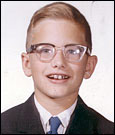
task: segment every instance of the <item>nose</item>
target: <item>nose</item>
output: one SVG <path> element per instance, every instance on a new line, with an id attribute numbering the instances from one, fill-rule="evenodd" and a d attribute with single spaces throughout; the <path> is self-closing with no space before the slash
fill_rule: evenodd
<path id="1" fill-rule="evenodd" d="M 51 62 L 51 66 L 54 68 L 62 69 L 66 68 L 66 60 L 65 59 L 62 51 L 57 51 L 56 55 L 54 57 Z"/>

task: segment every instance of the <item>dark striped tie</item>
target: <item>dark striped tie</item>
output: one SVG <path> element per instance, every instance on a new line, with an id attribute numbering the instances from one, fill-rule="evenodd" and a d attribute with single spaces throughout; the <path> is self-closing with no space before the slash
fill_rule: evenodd
<path id="1" fill-rule="evenodd" d="M 57 131 L 61 123 L 61 122 L 58 117 L 51 117 L 49 121 L 50 127 L 50 131 L 46 134 L 58 134 Z"/>

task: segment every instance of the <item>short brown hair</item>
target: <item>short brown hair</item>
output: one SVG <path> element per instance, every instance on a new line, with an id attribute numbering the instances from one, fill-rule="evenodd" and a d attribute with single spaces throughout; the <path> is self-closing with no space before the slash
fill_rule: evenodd
<path id="1" fill-rule="evenodd" d="M 42 20 L 45 19 L 49 18 L 54 19 L 64 19 L 73 21 L 79 24 L 84 28 L 86 37 L 86 41 L 91 52 L 92 48 L 91 32 L 90 27 L 87 21 L 84 16 L 80 13 L 78 9 L 77 9 L 71 5 L 66 3 L 60 2 L 55 2 L 51 4 L 49 4 L 40 9 L 35 12 L 30 22 L 27 32 L 26 48 L 27 49 L 29 45 L 28 41 L 29 41 L 28 37 L 29 33 L 30 32 L 32 28 L 34 28 L 37 22 Z"/>

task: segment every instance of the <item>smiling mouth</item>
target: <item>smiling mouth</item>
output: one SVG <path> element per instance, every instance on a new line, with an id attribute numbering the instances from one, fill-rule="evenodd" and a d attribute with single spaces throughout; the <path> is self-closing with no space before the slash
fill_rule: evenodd
<path id="1" fill-rule="evenodd" d="M 70 78 L 71 77 L 67 75 L 55 74 L 51 74 L 46 76 L 49 77 L 47 78 L 54 80 L 66 80 Z"/>

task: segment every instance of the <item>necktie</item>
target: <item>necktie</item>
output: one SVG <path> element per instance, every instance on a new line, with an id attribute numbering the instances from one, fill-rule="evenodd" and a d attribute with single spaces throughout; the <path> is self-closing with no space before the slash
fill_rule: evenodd
<path id="1" fill-rule="evenodd" d="M 48 134 L 58 134 L 57 131 L 61 123 L 61 122 L 58 117 L 51 117 L 49 121 L 50 125 L 50 132 L 49 130 Z"/>

